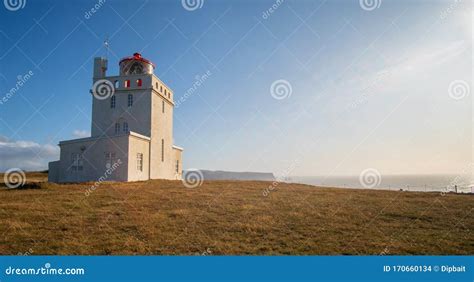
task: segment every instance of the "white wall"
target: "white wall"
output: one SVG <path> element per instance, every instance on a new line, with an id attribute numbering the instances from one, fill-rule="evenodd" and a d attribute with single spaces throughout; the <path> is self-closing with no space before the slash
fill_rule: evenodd
<path id="1" fill-rule="evenodd" d="M 60 142 L 60 148 L 61 148 L 58 178 L 58 182 L 76 182 L 97 181 L 100 177 L 105 175 L 108 168 L 106 166 L 106 152 L 116 153 L 114 162 L 121 161 L 121 164 L 115 169 L 111 175 L 107 176 L 107 180 L 112 181 L 128 181 L 128 153 L 129 135 L 123 135 L 112 138 L 87 138 Z M 74 171 L 71 169 L 73 153 L 83 153 L 83 171 Z"/>
<path id="2" fill-rule="evenodd" d="M 128 173 L 128 181 L 143 181 L 149 179 L 149 152 L 150 142 L 147 140 L 133 136 L 131 136 L 129 140 L 129 145 L 128 150 L 129 148 Z M 143 154 L 143 170 L 141 171 L 137 169 L 137 153 Z"/>
<path id="3" fill-rule="evenodd" d="M 131 75 L 129 76 L 113 76 L 104 78 L 112 83 L 119 82 L 119 86 L 115 91 L 114 95 L 116 100 L 115 108 L 111 108 L 111 97 L 104 100 L 100 100 L 91 95 L 93 103 L 92 108 L 91 137 L 100 136 L 105 134 L 111 136 L 115 135 L 115 123 L 121 119 L 128 122 L 129 130 L 146 136 L 150 136 L 151 120 L 151 109 L 152 75 Z M 131 93 L 133 97 L 133 106 L 128 108 L 128 96 Z M 130 80 L 130 89 L 123 86 L 125 80 Z M 136 79 L 142 79 L 142 87 L 136 86 Z M 123 130 L 123 122 L 120 129 Z"/>

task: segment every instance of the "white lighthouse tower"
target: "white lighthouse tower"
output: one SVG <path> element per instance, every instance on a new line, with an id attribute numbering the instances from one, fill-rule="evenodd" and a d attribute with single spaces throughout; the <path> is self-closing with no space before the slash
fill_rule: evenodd
<path id="1" fill-rule="evenodd" d="M 49 182 L 73 182 L 96 181 L 100 178 L 112 181 L 135 181 L 153 179 L 182 179 L 182 153 L 183 149 L 173 145 L 173 112 L 174 106 L 172 90 L 153 73 L 155 66 L 152 62 L 142 57 L 138 52 L 129 57 L 123 58 L 120 62 L 120 74 L 116 76 L 107 76 L 107 58 L 95 58 L 93 75 L 91 137 L 59 142 L 61 151 L 60 160 L 49 163 Z"/>

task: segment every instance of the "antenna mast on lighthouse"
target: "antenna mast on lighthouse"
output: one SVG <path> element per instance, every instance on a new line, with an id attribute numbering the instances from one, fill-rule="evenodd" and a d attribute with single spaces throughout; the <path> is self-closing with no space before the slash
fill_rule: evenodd
<path id="1" fill-rule="evenodd" d="M 109 40 L 107 36 L 106 39 L 104 41 L 105 57 L 106 59 L 108 58 L 109 46 Z"/>

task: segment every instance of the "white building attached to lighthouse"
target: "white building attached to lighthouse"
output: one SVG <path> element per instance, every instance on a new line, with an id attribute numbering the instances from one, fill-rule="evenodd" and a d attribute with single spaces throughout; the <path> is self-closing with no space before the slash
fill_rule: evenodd
<path id="1" fill-rule="evenodd" d="M 153 179 L 168 179 L 179 180 L 182 176 L 182 148 L 173 145 L 173 110 L 174 106 L 172 90 L 153 73 L 155 66 L 152 62 L 142 57 L 138 52 L 131 56 L 120 60 L 120 76 L 106 76 L 107 58 L 95 58 L 93 79 L 91 137 L 59 142 L 61 160 L 49 163 L 49 182 L 79 182 L 104 180 L 111 181 L 137 181 Z"/>

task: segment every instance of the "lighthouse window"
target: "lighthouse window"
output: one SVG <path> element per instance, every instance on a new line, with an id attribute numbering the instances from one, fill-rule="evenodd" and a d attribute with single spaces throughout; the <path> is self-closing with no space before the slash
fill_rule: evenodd
<path id="1" fill-rule="evenodd" d="M 162 113 L 166 112 L 165 111 L 165 104 L 163 99 L 162 101 Z"/>
<path id="2" fill-rule="evenodd" d="M 112 167 L 115 161 L 115 153 L 110 152 L 106 152 L 105 154 L 106 164 L 106 168 L 108 169 Z"/>
<path id="3" fill-rule="evenodd" d="M 141 153 L 137 153 L 137 170 L 139 171 L 143 171 L 143 154 Z"/>
<path id="4" fill-rule="evenodd" d="M 162 141 L 161 144 L 161 161 L 164 162 L 164 139 L 160 140 Z"/>
<path id="5" fill-rule="evenodd" d="M 133 96 L 134 95 L 130 94 L 128 96 L 128 107 L 132 107 L 133 105 Z"/>
<path id="6" fill-rule="evenodd" d="M 115 125 L 115 134 L 119 134 L 120 132 L 120 125 L 121 124 L 117 123 Z"/>
<path id="7" fill-rule="evenodd" d="M 161 85 L 160 87 L 160 91 L 162 94 L 163 90 L 163 87 Z"/>
<path id="8" fill-rule="evenodd" d="M 142 79 L 137 79 L 136 81 L 137 87 L 141 87 L 142 85 Z"/>
<path id="9" fill-rule="evenodd" d="M 116 104 L 116 97 L 114 96 L 112 96 L 110 102 L 110 108 L 115 108 Z"/>
<path id="10" fill-rule="evenodd" d="M 77 153 L 73 153 L 72 156 L 72 167 L 71 165 L 72 171 L 82 171 L 83 169 L 83 158 L 82 154 Z"/>
<path id="11" fill-rule="evenodd" d="M 176 173 L 179 173 L 179 160 L 177 160 L 176 163 Z"/>

